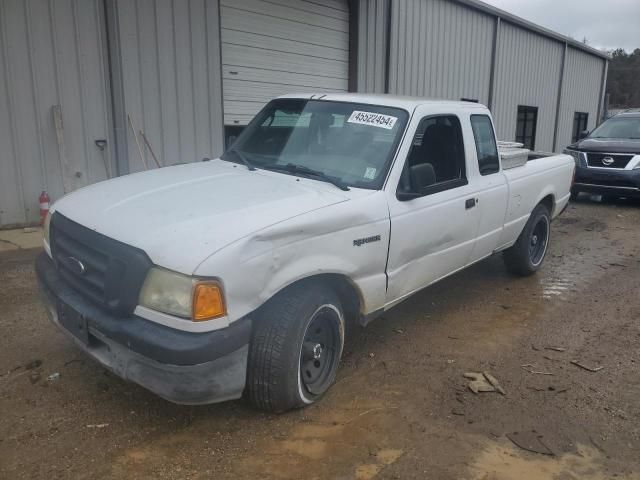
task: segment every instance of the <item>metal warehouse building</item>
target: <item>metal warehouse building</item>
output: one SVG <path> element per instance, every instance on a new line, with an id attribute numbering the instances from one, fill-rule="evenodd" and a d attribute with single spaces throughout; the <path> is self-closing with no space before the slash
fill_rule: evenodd
<path id="1" fill-rule="evenodd" d="M 285 93 L 311 91 L 354 91 L 387 93 L 479 101 L 491 107 L 500 140 L 518 140 L 538 150 L 558 151 L 571 142 L 577 131 L 594 127 L 600 117 L 608 58 L 605 54 L 475 0 L 0 0 L 0 227 L 37 222 L 39 193 L 45 189 L 53 199 L 92 182 L 144 169 L 142 157 L 150 167 L 154 165 L 152 150 L 162 165 L 192 161 L 222 153 L 226 137 L 236 134 L 270 98 Z"/>

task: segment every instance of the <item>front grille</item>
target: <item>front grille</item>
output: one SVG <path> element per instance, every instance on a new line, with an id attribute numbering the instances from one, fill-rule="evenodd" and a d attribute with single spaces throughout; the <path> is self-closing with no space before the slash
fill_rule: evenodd
<path id="1" fill-rule="evenodd" d="M 112 312 L 124 315 L 131 314 L 137 303 L 139 293 L 151 263 L 146 254 L 141 250 L 100 234 L 77 223 L 56 212 L 51 219 L 50 237 L 53 260 L 63 280 L 76 290 L 79 294 Z"/>
<path id="2" fill-rule="evenodd" d="M 593 153 L 587 153 L 587 162 L 589 167 L 612 168 L 624 169 L 627 165 L 634 155 L 630 154 L 615 154 Z"/>

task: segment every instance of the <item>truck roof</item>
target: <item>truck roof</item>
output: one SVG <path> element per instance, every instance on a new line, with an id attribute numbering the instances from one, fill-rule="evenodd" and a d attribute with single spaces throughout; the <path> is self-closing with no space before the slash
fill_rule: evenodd
<path id="1" fill-rule="evenodd" d="M 467 108 L 488 109 L 485 105 L 469 101 L 458 101 L 438 99 L 433 99 L 421 97 L 404 96 L 384 94 L 350 93 L 319 92 L 317 93 L 295 93 L 279 96 L 280 98 L 320 99 L 330 101 L 351 102 L 402 108 L 412 112 L 417 107 L 423 105 L 442 105 L 446 104 L 458 107 Z"/>

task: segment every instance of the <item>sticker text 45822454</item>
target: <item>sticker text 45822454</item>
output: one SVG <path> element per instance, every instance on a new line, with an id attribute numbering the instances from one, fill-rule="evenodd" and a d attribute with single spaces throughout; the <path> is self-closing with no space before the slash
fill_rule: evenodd
<path id="1" fill-rule="evenodd" d="M 347 122 L 379 127 L 387 129 L 392 129 L 397 120 L 397 117 L 373 112 L 357 111 L 353 111 Z"/>

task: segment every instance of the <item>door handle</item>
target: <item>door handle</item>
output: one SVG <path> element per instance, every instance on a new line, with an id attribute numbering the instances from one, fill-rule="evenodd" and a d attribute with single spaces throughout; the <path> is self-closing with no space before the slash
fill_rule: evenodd
<path id="1" fill-rule="evenodd" d="M 465 200 L 465 207 L 466 209 L 470 209 L 476 206 L 477 200 L 478 199 L 472 198 Z"/>

